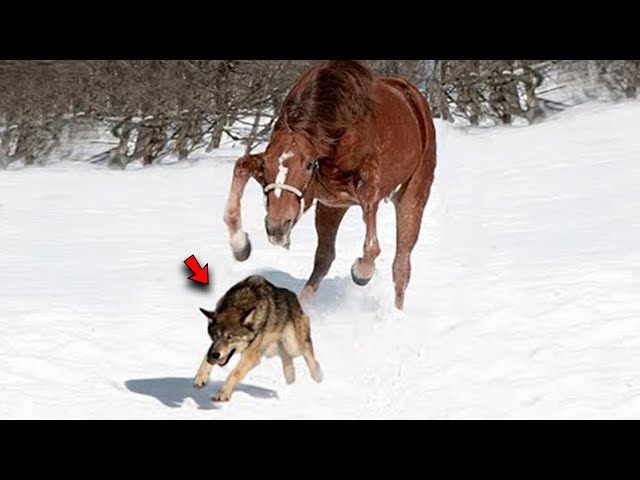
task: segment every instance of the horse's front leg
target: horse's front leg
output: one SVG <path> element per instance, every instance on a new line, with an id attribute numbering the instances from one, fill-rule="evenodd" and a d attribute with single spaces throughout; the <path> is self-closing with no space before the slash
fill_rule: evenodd
<path id="1" fill-rule="evenodd" d="M 321 282 L 327 274 L 336 256 L 335 246 L 338 229 L 348 209 L 343 207 L 334 208 L 326 206 L 321 203 L 317 203 L 316 212 L 315 223 L 318 241 L 316 251 L 313 271 L 299 297 L 302 302 L 308 302 L 318 289 Z"/>
<path id="2" fill-rule="evenodd" d="M 241 207 L 241 199 L 246 185 L 249 179 L 253 177 L 260 183 L 264 184 L 262 177 L 262 157 L 259 155 L 246 155 L 237 160 L 234 169 L 232 182 L 226 205 L 224 216 L 224 221 L 228 228 L 231 247 L 235 258 L 239 261 L 244 261 L 248 259 L 251 253 L 251 245 L 248 235 L 242 230 Z"/>
<path id="3" fill-rule="evenodd" d="M 363 250 L 363 256 L 357 259 L 353 265 L 351 271 L 352 278 L 355 283 L 360 286 L 364 286 L 370 281 L 374 274 L 375 270 L 375 260 L 379 255 L 381 251 L 379 245 L 377 235 L 377 229 L 376 225 L 377 221 L 378 201 L 369 205 L 363 205 L 363 217 L 366 227 L 366 232 Z"/>

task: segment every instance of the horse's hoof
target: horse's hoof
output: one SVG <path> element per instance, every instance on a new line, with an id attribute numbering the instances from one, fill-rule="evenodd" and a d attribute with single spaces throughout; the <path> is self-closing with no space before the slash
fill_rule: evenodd
<path id="1" fill-rule="evenodd" d="M 246 233 L 242 232 L 240 237 L 233 239 L 231 244 L 234 257 L 237 261 L 241 262 L 245 261 L 250 257 L 252 249 L 250 240 Z"/>
<path id="2" fill-rule="evenodd" d="M 352 279 L 355 284 L 359 286 L 366 286 L 370 281 L 373 275 L 366 277 L 359 275 L 357 269 L 358 271 L 358 262 L 357 262 L 355 263 L 354 263 L 351 269 L 351 273 Z"/>
<path id="3" fill-rule="evenodd" d="M 238 252 L 234 251 L 234 256 L 237 261 L 242 262 L 246 261 L 249 257 L 250 257 L 252 249 L 251 244 L 248 240 L 246 245 L 242 250 Z"/>

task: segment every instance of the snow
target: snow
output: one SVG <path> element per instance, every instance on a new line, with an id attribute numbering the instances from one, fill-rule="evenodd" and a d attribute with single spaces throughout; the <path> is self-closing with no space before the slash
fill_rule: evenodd
<path id="1" fill-rule="evenodd" d="M 305 215 L 293 232 L 290 251 L 269 244 L 264 231 L 261 191 L 254 181 L 247 186 L 242 217 L 254 249 L 246 264 L 233 261 L 222 217 L 234 159 L 242 150 L 222 150 L 195 161 L 128 171 L 115 171 L 77 162 L 0 172 L 0 418 L 459 418 L 640 418 L 640 134 L 640 103 L 613 105 L 591 104 L 577 107 L 542 124 L 522 128 L 462 129 L 438 122 L 439 165 L 420 240 L 413 256 L 413 273 L 403 314 L 394 310 L 391 275 L 396 224 L 391 204 L 380 204 L 379 239 L 382 250 L 375 277 L 366 288 L 354 286 L 349 267 L 360 254 L 365 233 L 359 210 L 350 210 L 338 236 L 338 258 L 311 305 L 312 335 L 325 382 L 313 383 L 302 359 L 296 358 L 297 382 L 286 386 L 278 359 L 266 359 L 249 373 L 228 404 L 215 405 L 209 400 L 238 359 L 224 369 L 213 367 L 211 384 L 202 391 L 192 389 L 192 380 L 208 346 L 206 320 L 197 307 L 211 308 L 228 287 L 252 273 L 262 273 L 277 284 L 300 291 L 312 267 L 315 239 L 312 213 Z M 192 254 L 209 267 L 211 287 L 199 287 L 189 280 L 183 261 Z"/>

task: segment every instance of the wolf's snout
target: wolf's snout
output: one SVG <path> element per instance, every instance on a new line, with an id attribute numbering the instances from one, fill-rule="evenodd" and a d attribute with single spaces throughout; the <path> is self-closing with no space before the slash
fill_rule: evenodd
<path id="1" fill-rule="evenodd" d="M 213 352 L 212 354 L 211 352 L 211 357 L 216 360 L 220 358 L 220 353 L 218 352 Z"/>

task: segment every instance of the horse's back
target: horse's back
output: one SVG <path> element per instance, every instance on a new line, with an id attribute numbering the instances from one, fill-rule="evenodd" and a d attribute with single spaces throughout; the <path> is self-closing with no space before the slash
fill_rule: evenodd
<path id="1" fill-rule="evenodd" d="M 381 83 L 399 93 L 409 105 L 416 121 L 418 122 L 420 131 L 422 148 L 424 153 L 435 152 L 436 142 L 435 128 L 430 107 L 428 103 L 420 91 L 411 83 L 403 79 L 395 77 L 384 77 L 379 79 Z"/>

